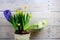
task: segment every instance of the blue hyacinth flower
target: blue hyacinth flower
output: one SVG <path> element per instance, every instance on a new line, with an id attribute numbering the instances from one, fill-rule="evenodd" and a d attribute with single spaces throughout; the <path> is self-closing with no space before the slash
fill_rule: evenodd
<path id="1" fill-rule="evenodd" d="M 5 10 L 4 13 L 5 18 L 9 21 L 10 21 L 10 18 L 11 14 L 10 10 Z"/>

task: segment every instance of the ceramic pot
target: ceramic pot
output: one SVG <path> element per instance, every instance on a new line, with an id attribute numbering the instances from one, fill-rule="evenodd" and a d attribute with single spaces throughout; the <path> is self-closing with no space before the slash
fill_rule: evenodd
<path id="1" fill-rule="evenodd" d="M 14 34 L 14 36 L 15 40 L 30 40 L 30 34 Z"/>

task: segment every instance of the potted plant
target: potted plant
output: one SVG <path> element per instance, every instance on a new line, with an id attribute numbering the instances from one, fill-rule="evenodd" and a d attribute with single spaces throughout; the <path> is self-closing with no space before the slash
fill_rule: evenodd
<path id="1" fill-rule="evenodd" d="M 35 23 L 29 26 L 28 24 L 31 18 L 32 13 L 30 12 L 25 12 L 18 9 L 16 10 L 14 15 L 12 15 L 10 10 L 5 10 L 4 13 L 5 18 L 14 26 L 15 32 L 14 31 L 15 40 L 29 40 L 30 38 L 30 34 L 28 30 L 32 30 L 41 29 L 43 28 L 47 25 L 47 21 L 43 21 L 39 23 Z"/>

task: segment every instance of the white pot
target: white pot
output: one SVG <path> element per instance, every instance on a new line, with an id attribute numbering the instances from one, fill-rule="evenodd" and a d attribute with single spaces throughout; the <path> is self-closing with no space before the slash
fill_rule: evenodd
<path id="1" fill-rule="evenodd" d="M 20 34 L 22 35 L 18 34 L 14 34 L 14 36 L 15 40 L 30 40 L 30 34 Z"/>

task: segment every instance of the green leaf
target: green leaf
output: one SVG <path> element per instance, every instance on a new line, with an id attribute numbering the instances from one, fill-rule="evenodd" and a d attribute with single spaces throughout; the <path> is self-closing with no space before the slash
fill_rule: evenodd
<path id="1" fill-rule="evenodd" d="M 17 29 L 18 31 L 18 28 L 15 22 L 13 17 L 11 16 L 10 15 L 11 22 L 13 25 L 16 31 Z"/>

